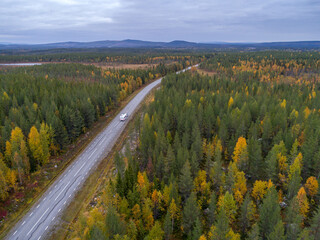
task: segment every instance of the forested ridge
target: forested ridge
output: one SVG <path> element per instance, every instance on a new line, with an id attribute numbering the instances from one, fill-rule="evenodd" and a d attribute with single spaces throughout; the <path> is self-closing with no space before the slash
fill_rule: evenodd
<path id="1" fill-rule="evenodd" d="M 296 53 L 278 52 L 239 53 L 219 53 L 199 66 L 214 74 L 210 77 L 198 74 L 194 68 L 192 72 L 177 75 L 171 74 L 163 80 L 161 89 L 155 93 L 154 101 L 150 103 L 141 121 L 140 127 L 136 131 L 140 133 L 138 148 L 132 153 L 128 147 L 124 155 L 118 153 L 114 160 L 117 171 L 116 177 L 108 182 L 101 193 L 96 196 L 94 205 L 81 215 L 73 228 L 73 237 L 81 239 L 194 239 L 235 240 L 239 239 L 268 240 L 320 239 L 319 179 L 320 165 L 320 108 L 319 76 L 320 58 L 319 52 Z"/>
<path id="2" fill-rule="evenodd" d="M 30 67 L 5 68 L 0 71 L 0 195 L 0 220 L 7 215 L 6 206 L 24 201 L 23 196 L 24 187 L 28 184 L 30 189 L 35 183 L 27 183 L 30 176 L 40 170 L 45 165 L 50 162 L 51 157 L 61 155 L 68 145 L 76 141 L 81 134 L 86 133 L 95 122 L 109 111 L 118 107 L 119 103 L 141 86 L 168 73 L 177 71 L 191 64 L 196 58 L 187 61 L 183 60 L 172 64 L 165 64 L 161 63 L 151 68 L 143 70 L 113 69 L 101 69 L 91 65 L 73 64 L 48 64 Z M 19 191 L 19 199 L 9 198 L 10 203 L 6 200 L 12 195 L 16 195 Z"/>
<path id="3" fill-rule="evenodd" d="M 199 51 L 181 50 L 164 50 L 156 49 L 158 50 L 146 49 L 111 49 L 87 50 L 83 49 L 83 52 L 79 49 L 57 49 L 52 50 L 34 51 L 28 52 L 24 51 L 18 52 L 14 50 L 12 53 L 9 49 L 8 52 L 4 51 L 1 55 L 0 60 L 1 63 L 32 62 L 69 62 L 104 63 L 117 63 L 140 64 L 158 64 L 164 62 L 168 63 L 176 61 L 181 62 L 204 56 Z"/>

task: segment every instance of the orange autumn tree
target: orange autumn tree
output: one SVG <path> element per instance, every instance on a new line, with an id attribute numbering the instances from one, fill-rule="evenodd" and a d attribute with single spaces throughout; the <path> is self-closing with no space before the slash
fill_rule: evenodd
<path id="1" fill-rule="evenodd" d="M 233 152 L 233 161 L 237 164 L 238 168 L 242 170 L 246 170 L 248 166 L 248 152 L 246 139 L 243 137 L 239 137 Z"/>
<path id="2" fill-rule="evenodd" d="M 282 99 L 284 100 L 280 103 L 281 108 L 284 108 L 285 110 L 286 106 L 286 99 Z"/>
<path id="3" fill-rule="evenodd" d="M 138 226 L 141 220 L 141 209 L 139 204 L 135 204 L 132 209 L 131 212 L 132 212 L 132 216 L 134 220 L 136 226 Z"/>
<path id="4" fill-rule="evenodd" d="M 288 175 L 290 180 L 291 180 L 293 176 L 295 173 L 296 171 L 299 175 L 301 174 L 302 164 L 302 158 L 303 158 L 301 153 L 299 153 L 295 159 L 294 160 L 294 161 L 291 166 L 290 166 Z"/>
<path id="5" fill-rule="evenodd" d="M 49 128 L 47 124 L 43 123 L 42 123 L 40 127 L 40 132 L 38 132 L 37 128 L 34 126 L 31 127 L 30 132 L 28 136 L 28 143 L 31 154 L 33 158 L 38 164 L 40 166 L 47 163 L 49 160 L 50 155 L 49 148 L 51 138 L 50 133 L 53 130 Z"/>
<path id="6" fill-rule="evenodd" d="M 278 176 L 281 184 L 284 185 L 285 185 L 287 180 L 286 177 L 287 170 L 288 168 L 287 157 L 282 155 L 280 152 L 277 157 L 278 159 L 278 166 L 279 172 Z"/>
<path id="7" fill-rule="evenodd" d="M 152 202 L 151 201 L 149 198 L 147 198 L 142 208 L 142 215 L 144 226 L 146 230 L 151 230 L 152 227 L 154 223 L 153 213 L 151 209 Z"/>
<path id="8" fill-rule="evenodd" d="M 201 235 L 199 239 L 200 240 L 207 240 L 206 236 L 205 235 Z"/>
<path id="9" fill-rule="evenodd" d="M 149 189 L 149 185 L 150 185 L 148 178 L 146 174 L 146 172 L 140 173 L 142 172 L 138 172 L 137 181 L 137 189 L 141 196 L 141 199 L 143 199 L 147 198 Z"/>
<path id="10" fill-rule="evenodd" d="M 246 182 L 245 173 L 241 171 L 240 171 L 236 173 L 236 177 L 234 186 L 233 190 L 235 197 L 235 198 L 239 204 L 241 204 L 243 200 L 244 196 L 245 195 L 247 191 L 247 187 Z"/>
<path id="11" fill-rule="evenodd" d="M 232 97 L 231 96 L 228 102 L 228 109 L 233 105 L 234 101 Z"/>
<path id="12" fill-rule="evenodd" d="M 258 180 L 256 181 L 255 181 L 252 192 L 252 197 L 258 201 L 262 200 L 267 191 L 268 183 L 266 181 Z"/>
<path id="13" fill-rule="evenodd" d="M 198 202 L 201 207 L 207 203 L 209 201 L 210 197 L 210 182 L 207 182 L 206 179 L 207 179 L 206 172 L 203 170 L 199 170 L 198 174 L 195 178 L 194 181 L 194 189 L 196 193 L 200 196 L 198 200 Z"/>
<path id="14" fill-rule="evenodd" d="M 38 165 L 41 165 L 42 161 L 43 151 L 42 151 L 40 135 L 36 127 L 34 126 L 32 126 L 30 130 L 30 132 L 28 136 L 28 143 L 31 154 L 33 158 L 37 161 Z"/>
<path id="15" fill-rule="evenodd" d="M 301 187 L 297 195 L 297 197 L 300 209 L 300 212 L 305 219 L 307 216 L 307 214 L 309 210 L 309 204 L 305 189 L 303 188 L 305 187 Z"/>
<path id="16" fill-rule="evenodd" d="M 179 209 L 175 203 L 175 201 L 173 198 L 172 200 L 168 210 L 169 212 L 172 225 L 172 230 L 171 230 L 173 233 L 174 219 L 177 219 L 178 215 Z"/>
<path id="17" fill-rule="evenodd" d="M 160 190 L 159 192 L 155 189 L 152 194 L 151 197 L 151 198 L 153 205 L 154 211 L 154 215 L 156 215 L 156 210 L 157 212 L 158 206 L 161 198 L 161 194 Z"/>
<path id="18" fill-rule="evenodd" d="M 319 187 L 318 182 L 314 176 L 312 176 L 308 178 L 306 182 L 305 186 L 307 190 L 308 195 L 312 197 L 313 197 L 318 193 L 318 189 Z"/>
<path id="19" fill-rule="evenodd" d="M 19 127 L 15 127 L 11 132 L 10 143 L 8 140 L 6 143 L 6 153 L 5 151 L 6 158 L 9 163 L 10 161 L 12 166 L 17 172 L 19 177 L 19 181 L 21 185 L 23 182 L 23 177 L 29 174 L 30 170 L 30 166 L 29 159 L 27 153 L 27 148 L 22 131 Z"/>

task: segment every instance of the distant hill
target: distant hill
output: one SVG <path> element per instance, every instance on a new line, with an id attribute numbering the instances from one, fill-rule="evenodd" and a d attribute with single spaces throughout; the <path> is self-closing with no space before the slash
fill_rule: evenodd
<path id="1" fill-rule="evenodd" d="M 103 41 L 85 42 L 64 42 L 44 44 L 10 44 L 0 43 L 0 50 L 34 50 L 57 49 L 74 49 L 107 48 L 150 48 L 173 49 L 233 49 L 231 48 L 240 49 L 286 49 L 320 49 L 320 41 L 307 41 L 285 42 L 277 42 L 255 43 L 229 43 L 221 42 L 203 43 L 199 43 L 177 40 L 170 42 L 157 42 L 136 40 L 126 39 L 128 40 L 115 41 L 107 40 Z"/>

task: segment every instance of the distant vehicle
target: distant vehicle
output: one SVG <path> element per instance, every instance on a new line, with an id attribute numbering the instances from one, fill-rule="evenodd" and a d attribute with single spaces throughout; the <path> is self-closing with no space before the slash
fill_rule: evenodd
<path id="1" fill-rule="evenodd" d="M 120 115 L 120 121 L 124 121 L 128 118 L 128 114 L 126 113 L 124 113 Z"/>

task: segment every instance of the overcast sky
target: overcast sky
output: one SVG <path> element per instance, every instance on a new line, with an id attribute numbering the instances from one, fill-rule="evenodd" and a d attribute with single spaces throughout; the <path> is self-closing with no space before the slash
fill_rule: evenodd
<path id="1" fill-rule="evenodd" d="M 133 39 L 159 41 L 184 40 L 198 42 L 213 42 L 217 41 L 240 42 L 285 41 L 312 40 L 320 40 L 320 0 L 175 0 L 0 0 L 0 42 L 23 43 L 44 43 L 70 41 L 84 41 Z"/>

